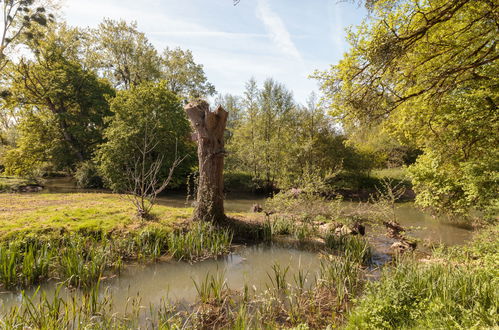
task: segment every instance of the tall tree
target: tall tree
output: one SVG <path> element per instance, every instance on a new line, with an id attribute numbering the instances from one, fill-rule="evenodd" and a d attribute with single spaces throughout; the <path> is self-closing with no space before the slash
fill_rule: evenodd
<path id="1" fill-rule="evenodd" d="M 109 19 L 104 19 L 97 29 L 91 32 L 94 34 L 93 42 L 95 54 L 92 59 L 92 65 L 99 69 L 113 84 L 117 89 L 128 89 L 143 82 L 159 80 L 160 74 L 160 59 L 154 46 L 150 43 L 145 34 L 138 30 L 136 22 L 128 23 L 122 19 L 118 21 Z"/>
<path id="2" fill-rule="evenodd" d="M 373 3 L 373 14 L 357 30 L 349 34 L 350 50 L 339 64 L 324 72 L 317 73 L 316 77 L 321 80 L 324 93 L 331 102 L 331 113 L 343 121 L 345 127 L 352 130 L 359 129 L 373 123 L 404 140 L 408 140 L 425 153 L 412 168 L 415 187 L 418 192 L 417 201 L 424 206 L 432 206 L 438 209 L 464 213 L 470 208 L 477 207 L 487 208 L 497 204 L 497 175 L 498 167 L 497 160 L 499 136 L 499 112 L 497 106 L 499 99 L 499 53 L 497 47 L 497 36 L 499 32 L 499 6 L 496 1 L 482 0 L 431 0 L 427 1 L 409 0 L 400 1 L 382 0 Z"/>
<path id="3" fill-rule="evenodd" d="M 90 158 L 97 145 L 102 141 L 102 130 L 104 126 L 104 117 L 110 114 L 106 96 L 115 94 L 109 83 L 99 79 L 96 74 L 83 68 L 75 56 L 77 51 L 66 42 L 68 35 L 77 35 L 79 31 L 61 26 L 31 45 L 33 59 L 21 58 L 19 62 L 9 66 L 9 78 L 11 83 L 7 100 L 10 107 L 20 109 L 20 137 L 17 148 L 10 154 L 15 155 L 30 153 L 25 159 L 34 157 L 40 161 L 51 163 L 55 169 L 73 169 L 76 162 Z M 7 169 L 22 175 L 29 166 L 16 167 L 18 163 L 22 163 L 24 157 L 10 157 L 11 160 Z"/>
<path id="4" fill-rule="evenodd" d="M 171 48 L 166 48 L 161 57 L 161 79 L 165 80 L 170 90 L 187 100 L 190 99 L 198 99 L 214 95 L 215 93 L 215 88 L 207 79 L 203 69 L 203 66 L 195 63 L 191 50 L 183 50 L 179 48 L 169 49 Z"/>

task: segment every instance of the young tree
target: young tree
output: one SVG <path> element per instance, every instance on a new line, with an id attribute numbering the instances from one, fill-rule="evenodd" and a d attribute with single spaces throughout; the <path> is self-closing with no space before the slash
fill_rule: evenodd
<path id="1" fill-rule="evenodd" d="M 182 162 L 186 156 L 179 157 L 177 153 L 177 148 L 175 148 L 175 155 L 168 172 L 166 178 L 160 179 L 160 173 L 164 165 L 163 163 L 164 155 L 156 156 L 153 153 L 160 142 L 157 138 L 157 122 L 152 123 L 153 127 L 149 128 L 149 123 L 146 122 L 143 132 L 142 140 L 136 146 L 136 154 L 132 155 L 131 163 L 126 166 L 125 191 L 125 196 L 130 199 L 137 210 L 137 215 L 143 219 L 147 219 L 151 216 L 150 212 L 156 201 L 157 195 L 163 191 L 169 184 L 173 177 L 174 171 Z"/>
<path id="2" fill-rule="evenodd" d="M 193 144 L 190 140 L 190 129 L 188 121 L 178 97 L 168 89 L 165 83 L 145 83 L 127 90 L 119 91 L 110 104 L 113 115 L 104 133 L 106 142 L 100 146 L 95 160 L 107 186 L 118 192 L 135 191 L 135 183 L 137 178 L 147 183 L 151 188 L 143 190 L 140 186 L 139 191 L 153 192 L 165 182 L 173 187 L 177 187 L 184 182 L 195 160 Z M 183 162 L 178 165 L 178 155 L 187 156 Z M 171 172 L 172 168 L 176 168 L 175 173 Z"/>
<path id="3" fill-rule="evenodd" d="M 199 179 L 197 191 L 197 203 L 195 213 L 195 218 L 206 221 L 217 222 L 219 223 L 225 220 L 224 205 L 223 176 L 225 151 L 224 146 L 224 132 L 227 120 L 228 114 L 220 105 L 213 111 L 211 111 L 207 102 L 203 101 L 194 103 L 190 103 L 185 106 L 185 110 L 195 131 L 195 135 L 198 145 L 199 175 Z"/>

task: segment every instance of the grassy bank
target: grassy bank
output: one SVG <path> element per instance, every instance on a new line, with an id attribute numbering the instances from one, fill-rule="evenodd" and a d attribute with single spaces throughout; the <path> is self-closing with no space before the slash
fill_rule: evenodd
<path id="1" fill-rule="evenodd" d="M 158 205 L 153 209 L 153 221 L 144 221 L 134 216 L 134 209 L 128 201 L 116 195 L 89 193 L 87 194 L 0 194 L 0 286 L 6 289 L 14 289 L 40 283 L 49 279 L 64 281 L 73 286 L 82 287 L 92 287 L 102 276 L 119 273 L 123 263 L 133 261 L 146 262 L 166 258 L 197 260 L 229 253 L 232 236 L 231 231 L 217 230 L 208 224 L 199 224 L 188 221 L 193 211 L 189 208 L 175 208 Z"/>
<path id="2" fill-rule="evenodd" d="M 24 187 L 32 185 L 38 185 L 39 183 L 37 180 L 33 179 L 15 177 L 7 176 L 0 176 L 0 193 L 3 192 L 15 192 L 19 191 Z"/>
<path id="3" fill-rule="evenodd" d="M 23 327 L 72 327 L 79 321 L 79 326 L 87 328 L 134 328 L 145 327 L 165 329 L 195 328 L 264 329 L 291 328 L 295 329 L 336 328 L 359 329 L 489 329 L 499 327 L 498 308 L 498 230 L 498 226 L 486 228 L 470 243 L 463 247 L 437 250 L 431 258 L 418 260 L 411 256 L 401 258 L 386 266 L 379 281 L 366 281 L 367 268 L 362 263 L 368 259 L 369 253 L 361 237 L 328 244 L 333 249 L 342 249 L 343 254 L 325 254 L 318 273 L 315 277 L 303 271 L 290 278 L 287 268 L 276 264 L 268 274 L 267 291 L 256 293 L 246 286 L 242 291 L 231 290 L 226 283 L 224 273 L 209 274 L 201 281 L 195 283 L 198 294 L 197 300 L 188 310 L 165 300 L 155 308 L 140 308 L 140 297 L 130 298 L 130 309 L 125 315 L 112 312 L 112 295 L 97 295 L 95 286 L 84 292 L 83 298 L 78 301 L 64 299 L 56 295 L 55 299 L 45 299 L 42 293 L 34 297 L 25 297 L 20 307 L 13 308 L 4 315 L 2 326 L 7 329 Z M 359 245 L 364 246 L 361 256 L 354 253 Z"/>
<path id="4" fill-rule="evenodd" d="M 468 329 L 487 329 L 499 327 L 499 244 L 499 225 L 483 229 L 472 242 L 463 247 L 442 248 L 436 251 L 430 259 L 416 260 L 412 257 L 402 258 L 393 265 L 385 268 L 379 281 L 371 282 L 348 319 L 347 329 L 449 329 L 453 328 Z"/>

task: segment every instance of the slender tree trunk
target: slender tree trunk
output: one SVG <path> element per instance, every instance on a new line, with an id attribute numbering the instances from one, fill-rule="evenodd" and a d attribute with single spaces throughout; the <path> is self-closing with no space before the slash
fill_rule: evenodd
<path id="1" fill-rule="evenodd" d="M 224 157 L 225 153 L 224 146 L 224 132 L 227 120 L 228 114 L 220 105 L 214 112 L 210 111 L 208 103 L 204 101 L 194 103 L 190 103 L 185 106 L 185 110 L 195 131 L 195 135 L 198 145 L 199 173 L 199 181 L 197 195 L 197 204 L 195 212 L 195 218 L 202 220 L 216 222 L 222 222 L 225 218 L 224 210 L 223 177 Z"/>

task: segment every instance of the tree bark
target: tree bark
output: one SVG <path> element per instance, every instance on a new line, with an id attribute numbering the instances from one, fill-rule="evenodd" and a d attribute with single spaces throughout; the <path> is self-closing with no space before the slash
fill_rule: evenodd
<path id="1" fill-rule="evenodd" d="M 223 179 L 224 155 L 225 155 L 224 144 L 224 134 L 228 113 L 219 105 L 215 111 L 210 111 L 208 103 L 204 101 L 199 102 L 190 103 L 185 106 L 185 110 L 195 131 L 194 137 L 197 141 L 198 145 L 199 173 L 199 179 L 197 193 L 197 203 L 194 216 L 198 219 L 206 221 L 218 222 L 219 223 L 225 220 L 224 206 Z"/>

